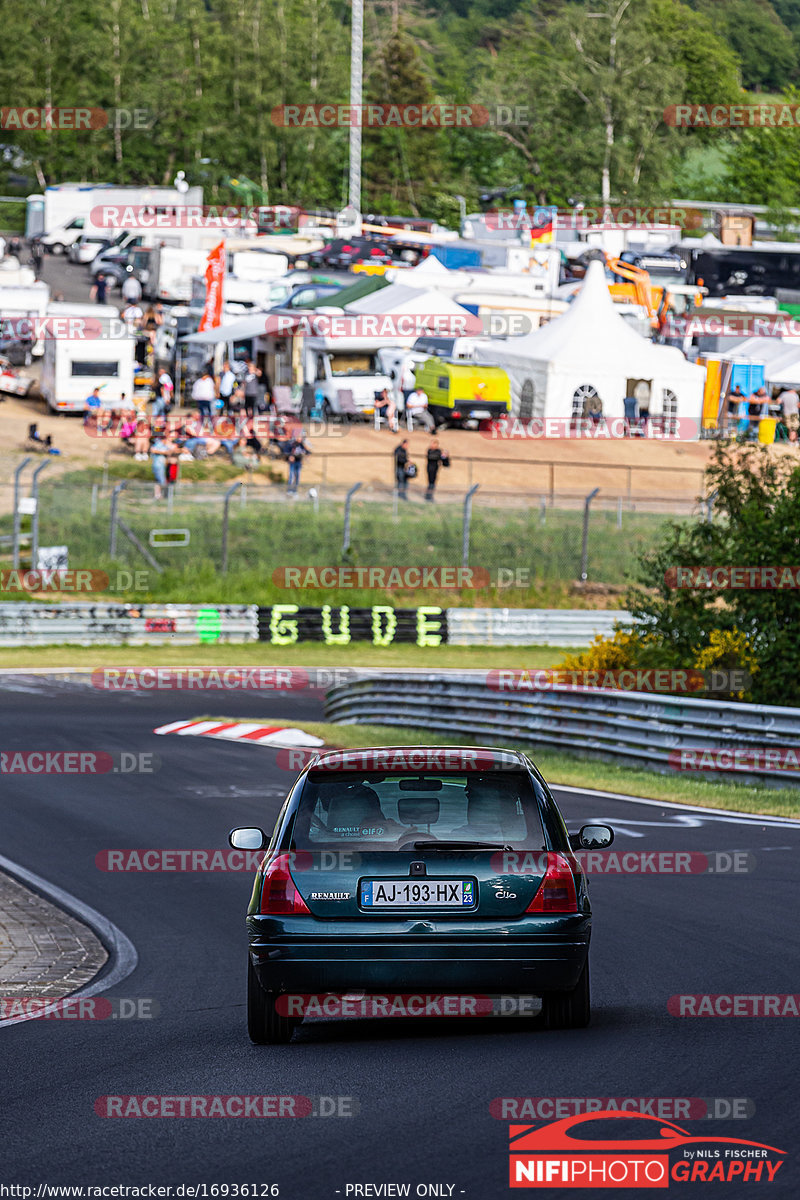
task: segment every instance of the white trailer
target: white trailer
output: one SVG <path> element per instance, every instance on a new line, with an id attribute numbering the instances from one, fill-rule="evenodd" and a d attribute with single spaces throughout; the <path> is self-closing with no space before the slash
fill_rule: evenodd
<path id="1" fill-rule="evenodd" d="M 69 412 L 83 412 L 87 398 L 95 388 L 101 388 L 101 405 L 108 408 L 119 407 L 123 393 L 127 403 L 132 403 L 134 390 L 135 339 L 127 330 L 115 306 L 53 302 L 48 306 L 46 315 L 52 332 L 45 340 L 40 389 L 50 412 L 60 415 Z"/>
<path id="2" fill-rule="evenodd" d="M 188 248 L 163 246 L 155 248 L 150 256 L 148 267 L 148 276 L 145 288 L 147 295 L 161 301 L 173 301 L 188 303 L 192 298 L 192 278 L 196 275 L 205 271 L 209 250 L 204 248 Z"/>

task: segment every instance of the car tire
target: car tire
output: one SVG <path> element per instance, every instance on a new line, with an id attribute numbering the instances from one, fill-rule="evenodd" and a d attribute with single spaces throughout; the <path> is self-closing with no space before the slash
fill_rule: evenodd
<path id="1" fill-rule="evenodd" d="M 60 256 L 66 254 L 66 248 L 63 244 L 55 243 L 48 247 L 47 247 L 52 255 L 56 256 Z"/>
<path id="2" fill-rule="evenodd" d="M 542 998 L 542 1015 L 547 1029 L 562 1029 L 583 1028 L 589 1025 L 591 1016 L 589 966 L 588 957 L 575 988 L 568 991 L 546 993 Z"/>
<path id="3" fill-rule="evenodd" d="M 290 1042 L 296 1023 L 276 1012 L 276 1002 L 278 993 L 266 992 L 261 985 L 252 962 L 248 956 L 247 1013 L 247 1023 L 250 1040 L 256 1045 L 275 1044 L 285 1044 Z"/>

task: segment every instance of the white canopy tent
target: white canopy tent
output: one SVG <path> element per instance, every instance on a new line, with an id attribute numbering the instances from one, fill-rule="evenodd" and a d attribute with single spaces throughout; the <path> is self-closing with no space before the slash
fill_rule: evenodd
<path id="1" fill-rule="evenodd" d="M 524 418 L 541 417 L 569 419 L 584 415 L 600 402 L 603 414 L 609 419 L 624 417 L 624 397 L 638 384 L 637 397 L 649 390 L 651 417 L 670 416 L 695 420 L 699 431 L 705 376 L 704 368 L 689 363 L 676 348 L 656 345 L 633 331 L 617 310 L 610 295 L 602 263 L 591 263 L 582 288 L 566 312 L 528 335 L 481 347 L 481 360 L 505 368 L 511 380 L 513 415 Z"/>
<path id="2" fill-rule="evenodd" d="M 721 357 L 738 360 L 744 360 L 764 366 L 765 380 L 771 384 L 800 383 L 800 338 L 778 338 L 753 336 L 735 343 Z"/>

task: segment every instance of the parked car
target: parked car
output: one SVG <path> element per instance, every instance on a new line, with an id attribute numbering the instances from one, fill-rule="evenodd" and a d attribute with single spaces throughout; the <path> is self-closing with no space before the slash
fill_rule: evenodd
<path id="1" fill-rule="evenodd" d="M 248 1032 L 253 1043 L 289 1042 L 299 1021 L 298 998 L 328 992 L 541 995 L 545 1025 L 558 1028 L 586 1026 L 590 1021 L 589 954 L 591 915 L 586 879 L 572 851 L 610 846 L 614 835 L 609 826 L 592 823 L 571 836 L 542 775 L 525 755 L 514 751 L 465 747 L 390 747 L 360 751 L 327 751 L 312 758 L 291 789 L 271 835 L 254 826 L 231 830 L 229 843 L 238 850 L 266 851 L 257 872 L 248 912 Z"/>
<path id="2" fill-rule="evenodd" d="M 91 234 L 83 233 L 80 238 L 69 246 L 67 256 L 70 261 L 77 264 L 90 264 L 98 253 L 110 246 L 111 239 L 100 234 Z"/>

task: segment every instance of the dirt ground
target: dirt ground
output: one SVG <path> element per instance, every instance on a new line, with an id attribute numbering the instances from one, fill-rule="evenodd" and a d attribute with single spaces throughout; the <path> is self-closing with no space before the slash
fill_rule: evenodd
<path id="1" fill-rule="evenodd" d="M 500 439 L 472 430 L 447 430 L 440 435 L 441 445 L 449 452 L 452 468 L 439 474 L 439 494 L 463 494 L 471 486 L 478 483 L 484 503 L 490 492 L 499 504 L 522 496 L 537 504 L 543 495 L 567 504 L 578 500 L 594 487 L 601 487 L 601 501 L 616 502 L 619 495 L 649 508 L 691 506 L 701 489 L 702 473 L 710 454 L 710 443 L 666 443 L 645 439 L 581 440 Z M 423 487 L 425 457 L 430 435 L 422 431 L 394 434 L 384 428 L 377 432 L 369 425 L 312 425 L 306 428 L 313 453 L 303 466 L 303 486 L 320 485 L 338 492 L 358 481 L 368 488 L 388 491 L 393 485 L 393 450 L 398 441 L 407 436 L 411 460 L 416 463 L 420 476 L 412 488 Z M 29 423 L 37 421 L 40 434 L 50 434 L 62 456 L 50 458 L 48 476 L 108 461 L 110 470 L 127 452 L 111 441 L 87 436 L 80 416 L 49 416 L 41 399 L 5 397 L 0 407 L 0 511 L 8 511 L 11 503 L 11 478 L 23 454 Z"/>

